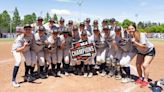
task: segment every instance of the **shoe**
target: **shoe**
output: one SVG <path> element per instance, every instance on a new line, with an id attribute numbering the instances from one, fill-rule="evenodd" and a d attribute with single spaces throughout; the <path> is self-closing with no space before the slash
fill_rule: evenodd
<path id="1" fill-rule="evenodd" d="M 35 80 L 35 76 L 34 78 L 31 74 L 29 77 L 28 75 L 27 81 L 29 82 L 33 82 Z"/>
<path id="2" fill-rule="evenodd" d="M 62 75 L 60 71 L 57 72 L 57 77 L 62 77 Z"/>
<path id="3" fill-rule="evenodd" d="M 57 76 L 57 73 L 56 72 L 52 70 L 51 72 L 52 76 L 55 76 L 53 77 Z"/>
<path id="4" fill-rule="evenodd" d="M 108 78 L 113 77 L 114 74 L 111 72 L 109 72 L 107 76 Z"/>
<path id="5" fill-rule="evenodd" d="M 103 71 L 102 72 L 100 75 L 103 77 L 107 74 L 105 73 L 107 72 Z"/>
<path id="6" fill-rule="evenodd" d="M 42 73 L 39 74 L 41 75 L 39 75 L 41 79 L 46 79 L 48 77 Z"/>
<path id="7" fill-rule="evenodd" d="M 86 78 L 88 76 L 87 72 L 86 74 L 85 72 L 83 76 Z"/>
<path id="8" fill-rule="evenodd" d="M 119 74 L 115 76 L 116 81 L 117 80 L 121 80 L 122 76 Z"/>
<path id="9" fill-rule="evenodd" d="M 64 73 L 65 76 L 69 76 L 69 73 L 67 72 Z"/>
<path id="10" fill-rule="evenodd" d="M 90 79 L 93 75 L 93 73 L 91 71 L 88 76 Z"/>
<path id="11" fill-rule="evenodd" d="M 20 87 L 20 86 L 16 81 L 12 81 L 12 86 L 16 88 Z"/>
<path id="12" fill-rule="evenodd" d="M 139 86 L 142 88 L 148 85 L 149 83 L 150 82 L 142 81 L 141 85 Z"/>
<path id="13" fill-rule="evenodd" d="M 142 80 L 140 78 L 136 80 L 135 83 L 136 84 L 140 84 L 144 81 Z"/>
<path id="14" fill-rule="evenodd" d="M 122 78 L 121 82 L 123 83 L 127 83 L 132 82 L 134 81 L 130 78 Z"/>

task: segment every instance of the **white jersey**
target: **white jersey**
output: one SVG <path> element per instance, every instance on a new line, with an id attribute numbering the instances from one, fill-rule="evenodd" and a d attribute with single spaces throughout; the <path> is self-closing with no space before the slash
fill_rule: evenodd
<path id="1" fill-rule="evenodd" d="M 44 26 L 46 30 L 46 34 L 49 35 L 52 33 L 53 29 L 57 29 L 59 28 L 55 25 L 51 26 L 49 25 L 51 24 L 47 23 L 42 26 Z"/>
<path id="2" fill-rule="evenodd" d="M 87 33 L 87 37 L 90 37 L 91 35 L 89 31 L 83 30 L 79 30 L 78 33 L 79 31 L 79 35 L 81 38 L 82 31 L 86 31 Z"/>
<path id="3" fill-rule="evenodd" d="M 50 51 L 51 53 L 57 50 L 57 49 L 60 45 L 60 38 L 59 37 L 55 37 L 51 35 L 47 38 L 48 44 L 47 48 L 49 49 L 47 49 L 49 53 Z"/>
<path id="4" fill-rule="evenodd" d="M 41 36 L 39 36 L 39 33 L 35 33 L 34 36 L 34 43 L 32 49 L 32 50 L 36 52 L 43 51 L 44 47 L 45 47 L 45 43 L 44 43 L 47 38 L 48 37 L 44 34 Z"/>
<path id="5" fill-rule="evenodd" d="M 30 44 L 27 46 L 26 47 L 23 51 L 24 52 L 29 51 L 33 43 L 33 35 L 32 34 L 28 36 L 26 36 L 23 34 L 20 35 L 19 34 L 12 46 L 12 51 L 16 51 L 16 49 L 22 47 L 25 42 L 28 42 Z"/>
<path id="6" fill-rule="evenodd" d="M 104 36 L 100 34 L 100 36 L 99 37 L 95 37 L 93 34 L 89 39 L 89 42 L 94 43 L 94 44 L 96 48 L 97 49 L 106 48 L 107 46 L 107 42 L 106 44 L 105 37 Z"/>
<path id="7" fill-rule="evenodd" d="M 65 49 L 70 49 L 72 46 L 72 37 L 68 36 L 66 39 L 63 35 L 60 35 L 60 39 L 62 43 L 63 41 L 65 43 L 64 48 Z"/>

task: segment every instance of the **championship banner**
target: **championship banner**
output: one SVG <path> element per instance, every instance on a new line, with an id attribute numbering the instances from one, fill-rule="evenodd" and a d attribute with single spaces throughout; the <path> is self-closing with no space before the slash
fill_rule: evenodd
<path id="1" fill-rule="evenodd" d="M 70 50 L 72 59 L 75 60 L 80 60 L 84 61 L 88 59 L 88 58 L 93 56 L 94 53 L 96 53 L 96 51 L 95 47 L 93 43 L 88 43 L 88 41 L 84 41 L 82 42 L 76 42 L 72 44 L 72 48 Z"/>

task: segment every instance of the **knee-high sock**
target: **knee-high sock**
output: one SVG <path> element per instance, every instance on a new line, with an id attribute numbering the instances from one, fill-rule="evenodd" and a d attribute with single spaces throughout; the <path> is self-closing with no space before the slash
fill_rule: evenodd
<path id="1" fill-rule="evenodd" d="M 57 69 L 59 72 L 60 68 L 61 63 L 57 63 Z"/>
<path id="2" fill-rule="evenodd" d="M 19 66 L 14 66 L 13 72 L 12 81 L 15 81 L 16 79 L 17 73 L 19 69 Z"/>
<path id="3" fill-rule="evenodd" d="M 40 66 L 40 73 L 43 73 L 43 70 L 44 66 Z"/>
<path id="4" fill-rule="evenodd" d="M 125 72 L 127 77 L 130 77 L 130 67 L 123 67 L 123 69 Z"/>
<path id="5" fill-rule="evenodd" d="M 34 72 L 34 67 L 31 67 L 30 72 L 32 75 Z"/>
<path id="6" fill-rule="evenodd" d="M 26 64 L 25 69 L 25 75 L 26 77 L 29 73 L 29 69 L 30 71 L 31 66 L 27 66 Z"/>

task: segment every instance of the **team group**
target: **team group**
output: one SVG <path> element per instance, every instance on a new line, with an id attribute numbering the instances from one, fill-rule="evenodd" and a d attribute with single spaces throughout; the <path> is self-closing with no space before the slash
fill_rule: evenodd
<path id="1" fill-rule="evenodd" d="M 91 78 L 94 75 L 98 74 L 98 75 L 111 77 L 113 76 L 117 79 L 122 79 L 122 82 L 125 83 L 135 81 L 131 78 L 130 67 L 130 63 L 136 54 L 137 55 L 136 66 L 139 77 L 135 82 L 143 87 L 148 85 L 149 66 L 155 55 L 155 49 L 153 44 L 149 42 L 147 38 L 145 33 L 140 33 L 137 29 L 134 23 L 128 25 L 128 27 L 124 29 L 120 26 L 116 26 L 116 20 L 112 17 L 109 22 L 105 19 L 102 22 L 101 27 L 99 27 L 100 23 L 96 20 L 94 20 L 92 26 L 90 23 L 90 19 L 88 18 L 83 22 L 77 24 L 70 19 L 65 26 L 65 21 L 62 17 L 57 23 L 51 17 L 48 22 L 49 23 L 43 24 L 43 18 L 38 16 L 37 22 L 32 24 L 26 24 L 23 28 L 17 27 L 17 37 L 15 41 L 12 46 L 12 52 L 15 59 L 14 70 L 13 68 L 12 85 L 15 87 L 20 87 L 19 83 L 16 82 L 16 76 L 19 69 L 20 64 L 23 56 L 25 60 L 25 70 L 24 81 L 31 82 L 35 81 L 38 78 L 36 77 L 44 79 L 51 75 L 51 76 L 58 77 L 68 76 L 73 73 L 73 74 Z M 84 42 L 93 43 L 97 52 L 86 60 L 75 60 L 71 58 L 70 50 L 72 47 L 72 43 L 77 42 Z M 37 73 L 33 71 L 37 68 Z M 141 74 L 144 73 L 144 76 Z"/>

